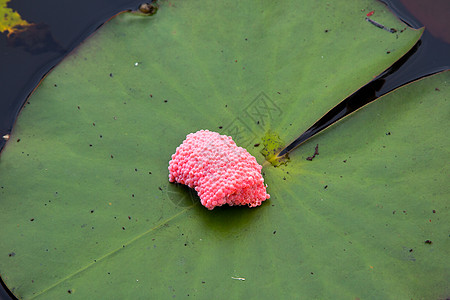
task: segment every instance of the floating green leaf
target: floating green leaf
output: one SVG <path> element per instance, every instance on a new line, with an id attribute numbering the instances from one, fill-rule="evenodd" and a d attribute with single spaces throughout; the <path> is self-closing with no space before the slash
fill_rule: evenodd
<path id="1" fill-rule="evenodd" d="M 201 298 L 351 298 L 445 298 L 449 243 L 444 220 L 449 219 L 446 208 L 448 143 L 442 123 L 448 120 L 449 73 L 416 83 L 385 97 L 314 138 L 292 153 L 289 163 L 276 168 L 266 162 L 263 169 L 271 198 L 255 210 L 244 207 L 221 208 L 209 211 L 200 205 L 191 190 L 168 183 L 168 160 L 188 133 L 204 128 L 231 135 L 263 164 L 264 137 L 288 142 L 334 105 L 400 58 L 418 39 L 420 32 L 407 29 L 381 5 L 370 0 L 323 3 L 312 1 L 287 1 L 278 5 L 272 1 L 211 2 L 175 1 L 161 3 L 158 12 L 149 18 L 125 12 L 109 22 L 49 74 L 25 106 L 0 160 L 1 246 L 0 272 L 6 283 L 19 298 L 62 299 L 66 297 L 85 299 L 160 298 L 194 296 Z M 375 10 L 376 21 L 399 30 L 394 35 L 364 21 L 366 12 Z M 306 160 L 318 143 L 320 154 L 311 161 Z"/>

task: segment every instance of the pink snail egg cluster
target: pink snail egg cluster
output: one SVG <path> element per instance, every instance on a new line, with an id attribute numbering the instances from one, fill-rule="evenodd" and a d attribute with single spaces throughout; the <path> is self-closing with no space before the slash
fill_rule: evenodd
<path id="1" fill-rule="evenodd" d="M 238 205 L 247 205 L 252 208 L 260 205 L 271 196 L 266 193 L 266 187 L 261 172 L 262 166 L 258 164 L 255 158 L 243 148 L 237 146 L 231 137 L 207 130 L 201 130 L 194 133 L 190 133 L 172 156 L 172 160 L 169 163 L 169 181 L 183 184 L 195 189 L 200 197 L 202 205 L 211 210 L 218 206 L 226 204 L 231 206 Z"/>

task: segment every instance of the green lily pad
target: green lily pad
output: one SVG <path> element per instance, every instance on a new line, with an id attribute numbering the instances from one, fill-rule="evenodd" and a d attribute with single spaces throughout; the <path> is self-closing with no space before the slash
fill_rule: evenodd
<path id="1" fill-rule="evenodd" d="M 332 107 L 401 57 L 417 40 L 421 32 L 407 29 L 379 3 L 370 1 L 321 4 L 311 1 L 293 1 L 277 5 L 268 1 L 223 2 L 163 1 L 157 13 L 149 18 L 125 12 L 109 22 L 46 77 L 23 110 L 0 160 L 1 246 L 0 272 L 7 285 L 20 299 L 98 298 L 161 298 L 190 296 L 204 298 L 369 298 L 445 298 L 449 243 L 444 220 L 448 217 L 446 198 L 448 143 L 442 125 L 448 118 L 449 72 L 414 84 L 385 97 L 332 127 L 293 152 L 288 163 L 277 168 L 264 161 L 263 148 L 286 143 Z M 207 129 L 231 135 L 239 146 L 244 146 L 260 161 L 271 198 L 258 208 L 226 207 L 209 211 L 200 205 L 197 196 L 188 188 L 168 183 L 168 160 L 187 133 Z M 394 35 L 363 20 L 366 13 L 375 9 L 374 20 L 399 30 Z M 320 154 L 311 161 L 304 159 L 313 154 L 317 143 Z"/>

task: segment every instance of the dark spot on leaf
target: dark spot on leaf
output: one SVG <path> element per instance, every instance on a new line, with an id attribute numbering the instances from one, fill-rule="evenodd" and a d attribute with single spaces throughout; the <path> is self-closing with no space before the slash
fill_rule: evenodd
<path id="1" fill-rule="evenodd" d="M 435 90 L 436 91 L 440 91 L 440 89 L 436 87 Z"/>
<path id="2" fill-rule="evenodd" d="M 98 137 L 102 138 L 104 136 L 101 135 Z"/>
<path id="3" fill-rule="evenodd" d="M 54 87 L 57 87 L 57 84 L 54 84 Z"/>
<path id="4" fill-rule="evenodd" d="M 167 101 L 169 100 L 164 100 L 165 103 L 169 102 Z"/>
<path id="5" fill-rule="evenodd" d="M 427 240 L 423 243 L 428 244 L 430 244 L 431 246 L 432 242 L 431 240 Z"/>
<path id="6" fill-rule="evenodd" d="M 138 171 L 136 167 L 135 169 L 136 173 Z"/>
<path id="7" fill-rule="evenodd" d="M 436 210 L 432 209 L 434 210 L 431 212 L 436 213 Z"/>
<path id="8" fill-rule="evenodd" d="M 131 220 L 131 216 L 128 216 L 128 219 Z"/>
<path id="9" fill-rule="evenodd" d="M 413 249 L 409 249 L 409 252 L 413 252 Z"/>
<path id="10" fill-rule="evenodd" d="M 16 254 L 13 252 L 12 252 L 7 255 L 10 257 L 14 257 Z"/>
<path id="11" fill-rule="evenodd" d="M 318 143 L 315 148 L 315 152 L 314 152 L 313 156 L 307 157 L 306 160 L 311 161 L 317 156 L 315 155 L 319 155 L 318 148 Z"/>
<path id="12" fill-rule="evenodd" d="M 160 187 L 157 188 L 161 191 L 162 191 L 162 188 Z"/>
<path id="13" fill-rule="evenodd" d="M 94 121 L 92 124 L 94 127 L 96 125 Z"/>
<path id="14" fill-rule="evenodd" d="M 136 195 L 132 194 L 132 198 L 133 197 Z"/>
<path id="15" fill-rule="evenodd" d="M 78 106 L 77 107 L 80 111 L 80 106 Z"/>
<path id="16" fill-rule="evenodd" d="M 220 129 L 221 129 L 224 127 L 222 126 L 217 127 Z"/>
<path id="17" fill-rule="evenodd" d="M 147 173 L 151 175 L 152 173 L 153 172 L 149 172 Z"/>
<path id="18" fill-rule="evenodd" d="M 125 227 L 122 227 L 123 230 L 125 230 Z"/>
<path id="19" fill-rule="evenodd" d="M 326 33 L 328 33 L 330 31 L 327 29 L 323 31 Z"/>
<path id="20" fill-rule="evenodd" d="M 256 143 L 255 145 L 254 143 L 254 147 L 256 147 L 260 146 L 260 143 Z"/>
<path id="21" fill-rule="evenodd" d="M 324 189 L 327 189 L 328 185 L 326 185 L 325 184 Z"/>
<path id="22" fill-rule="evenodd" d="M 276 234 L 276 230 L 272 232 L 274 233 L 272 234 Z"/>
<path id="23" fill-rule="evenodd" d="M 395 210 L 391 213 L 394 214 L 396 213 L 396 210 Z"/>
<path id="24" fill-rule="evenodd" d="M 111 153 L 110 157 L 113 159 L 114 157 Z"/>
<path id="25" fill-rule="evenodd" d="M 90 144 L 88 145 L 91 147 L 94 145 Z"/>
<path id="26" fill-rule="evenodd" d="M 205 281 L 202 281 L 202 284 L 205 284 Z"/>
<path id="27" fill-rule="evenodd" d="M 312 275 L 314 275 L 314 273 L 312 272 L 309 273 Z"/>
<path id="28" fill-rule="evenodd" d="M 94 213 L 94 210 L 90 210 L 90 213 Z"/>
<path id="29" fill-rule="evenodd" d="M 185 243 L 184 246 L 187 246 L 187 243 Z"/>
<path id="30" fill-rule="evenodd" d="M 387 132 L 386 135 L 391 135 L 391 133 L 389 132 Z"/>
<path id="31" fill-rule="evenodd" d="M 34 221 L 36 219 L 32 218 L 31 217 L 30 221 Z"/>
<path id="32" fill-rule="evenodd" d="M 390 54 L 392 52 L 388 51 L 387 50 L 386 54 Z"/>
<path id="33" fill-rule="evenodd" d="M 110 73 L 109 76 L 112 77 L 113 77 L 113 73 Z"/>
<path id="34" fill-rule="evenodd" d="M 70 294 L 72 293 L 72 290 L 68 289 L 70 290 L 66 291 Z"/>
<path id="35" fill-rule="evenodd" d="M 16 140 L 18 141 L 16 142 L 20 142 L 20 138 Z"/>

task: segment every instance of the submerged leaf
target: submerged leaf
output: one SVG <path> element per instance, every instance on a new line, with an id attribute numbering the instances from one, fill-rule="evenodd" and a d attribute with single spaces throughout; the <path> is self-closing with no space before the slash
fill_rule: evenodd
<path id="1" fill-rule="evenodd" d="M 23 31 L 26 27 L 32 25 L 21 18 L 20 14 L 12 9 L 7 7 L 9 0 L 0 0 L 0 33 L 4 33 L 7 32 L 8 36 L 15 32 Z"/>

